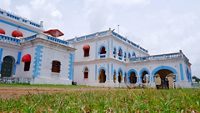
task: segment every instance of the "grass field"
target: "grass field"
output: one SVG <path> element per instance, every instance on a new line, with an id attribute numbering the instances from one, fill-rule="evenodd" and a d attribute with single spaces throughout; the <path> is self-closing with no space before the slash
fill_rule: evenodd
<path id="1" fill-rule="evenodd" d="M 167 113 L 182 112 L 200 112 L 200 89 L 185 89 L 167 90 L 145 89 L 134 89 L 112 88 L 100 88 L 81 86 L 66 86 L 58 85 L 60 86 L 50 85 L 32 85 L 34 86 L 26 85 L 8 85 L 0 84 L 0 93 L 1 97 L 0 102 L 0 112 L 60 112 L 68 112 L 72 113 L 87 112 L 96 112 L 100 113 L 109 112 L 116 112 L 121 113 L 125 112 L 129 113 L 138 112 L 148 112 L 152 113 L 157 112 Z M 9 98 L 4 98 L 4 95 L 8 95 L 13 93 L 20 95 L 14 96 L 10 95 Z"/>

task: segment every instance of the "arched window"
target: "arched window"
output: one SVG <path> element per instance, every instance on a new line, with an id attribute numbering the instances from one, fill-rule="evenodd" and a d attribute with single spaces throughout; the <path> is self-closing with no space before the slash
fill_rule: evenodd
<path id="1" fill-rule="evenodd" d="M 88 79 L 88 73 L 89 71 L 87 67 L 85 67 L 84 72 L 84 79 Z"/>
<path id="2" fill-rule="evenodd" d="M 103 45 L 100 50 L 100 54 L 106 54 L 106 49 Z"/>
<path id="3" fill-rule="evenodd" d="M 30 69 L 31 59 L 31 55 L 29 54 L 27 54 L 22 57 L 22 62 L 24 62 L 24 71 L 29 71 Z"/>
<path id="4" fill-rule="evenodd" d="M 116 58 L 116 48 L 114 48 L 113 51 L 114 58 Z"/>
<path id="5" fill-rule="evenodd" d="M 118 55 L 118 56 L 122 56 L 123 53 L 121 48 L 119 48 Z"/>
<path id="6" fill-rule="evenodd" d="M 127 58 L 126 52 L 124 52 L 124 61 L 126 61 L 126 56 Z"/>
<path id="7" fill-rule="evenodd" d="M 123 52 L 121 48 L 120 47 L 118 52 L 119 60 L 122 60 L 123 54 Z"/>
<path id="8" fill-rule="evenodd" d="M 52 72 L 59 73 L 60 73 L 61 64 L 60 61 L 54 60 L 52 62 Z"/>
<path id="9" fill-rule="evenodd" d="M 128 57 L 129 58 L 131 58 L 131 54 L 129 52 Z"/>
<path id="10" fill-rule="evenodd" d="M 134 51 L 132 54 L 132 57 L 136 57 L 136 55 Z"/>
<path id="11" fill-rule="evenodd" d="M 100 58 L 105 58 L 106 56 L 106 50 L 105 46 L 102 46 L 100 49 L 100 53 L 99 51 L 100 54 Z"/>
<path id="12" fill-rule="evenodd" d="M 90 46 L 88 45 L 84 45 L 83 48 L 84 53 L 84 57 L 88 57 L 89 56 Z"/>

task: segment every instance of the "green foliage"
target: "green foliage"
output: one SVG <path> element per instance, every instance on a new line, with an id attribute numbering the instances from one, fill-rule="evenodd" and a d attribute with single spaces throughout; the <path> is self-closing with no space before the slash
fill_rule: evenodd
<path id="1" fill-rule="evenodd" d="M 101 113 L 108 112 L 113 113 L 111 112 L 121 113 L 148 112 L 152 113 L 157 112 L 167 113 L 176 112 L 192 112 L 190 111 L 200 112 L 200 89 L 183 89 L 167 90 L 145 89 L 124 89 L 120 88 L 114 89 L 97 89 L 95 90 L 84 90 L 80 91 L 76 90 L 72 90 L 64 93 L 43 94 L 39 94 L 35 95 L 31 94 L 24 96 L 19 97 L 21 98 L 15 99 L 0 99 L 0 112 L 26 112 L 30 113 L 39 112 L 57 112 L 66 113 L 64 112 L 76 113 L 85 112 L 90 113 L 90 112 L 94 113 L 96 112 Z"/>

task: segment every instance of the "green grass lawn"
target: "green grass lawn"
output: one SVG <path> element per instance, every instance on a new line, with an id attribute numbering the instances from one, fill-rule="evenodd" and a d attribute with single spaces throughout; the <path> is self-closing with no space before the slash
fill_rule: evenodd
<path id="1" fill-rule="evenodd" d="M 33 88 L 86 88 L 91 86 L 77 85 L 59 85 L 45 84 L 30 84 L 32 85 L 28 84 L 17 84 L 11 83 L 13 84 L 8 84 L 0 83 L 0 87 L 16 87 L 23 88 L 21 87 L 28 88 L 26 87 L 30 88 L 28 87 Z"/>
<path id="2" fill-rule="evenodd" d="M 151 113 L 158 112 L 166 113 L 183 112 L 189 112 L 193 111 L 200 112 L 200 89 L 183 89 L 167 90 L 145 89 L 124 89 L 120 88 L 114 89 L 106 89 L 104 90 L 96 88 L 98 90 L 76 91 L 73 90 L 68 92 L 51 94 L 39 94 L 35 95 L 31 94 L 23 96 L 19 98 L 7 99 L 0 99 L 0 112 L 60 112 L 64 112 L 62 113 L 68 112 L 72 113 L 87 112 L 99 112 L 97 113 L 112 112 L 122 113 L 124 112 L 128 113 L 139 112 L 153 112 Z M 70 89 L 76 88 L 76 86 L 66 86 Z M 9 87 L 6 85 L 0 85 L 0 87 Z M 48 85 L 43 87 L 54 87 Z M 88 87 L 82 86 L 77 87 L 82 87 L 86 88 Z M 22 87 L 22 86 L 16 86 L 14 87 Z M 67 87 L 65 86 L 58 86 L 61 87 Z M 23 87 L 29 87 L 25 85 Z M 36 87 L 41 86 L 40 84 Z M 30 86 L 33 87 L 35 86 Z"/>

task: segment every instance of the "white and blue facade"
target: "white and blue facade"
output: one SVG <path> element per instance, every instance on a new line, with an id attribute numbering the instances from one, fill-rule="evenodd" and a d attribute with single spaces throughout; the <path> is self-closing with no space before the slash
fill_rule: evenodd
<path id="1" fill-rule="evenodd" d="M 155 87 L 155 76 L 159 74 L 163 81 L 168 75 L 173 75 L 174 87 L 191 87 L 191 72 L 190 63 L 187 57 L 181 51 L 174 53 L 155 55 L 150 55 L 147 50 L 110 29 L 108 30 L 74 38 L 69 40 L 63 40 L 44 34 L 43 24 L 38 24 L 29 20 L 20 17 L 0 9 L 0 28 L 4 29 L 7 32 L 4 34 L 0 34 L 0 65 L 1 79 L 6 78 L 16 79 L 21 82 L 29 80 L 30 83 L 35 84 L 71 84 L 73 80 L 79 84 L 84 85 L 106 87 L 126 87 L 127 84 L 136 86 L 141 85 L 145 85 L 149 87 Z M 19 38 L 16 38 L 11 35 L 14 30 L 19 30 L 23 33 L 23 37 Z M 146 78 L 144 81 L 144 75 Z"/>
<path id="2" fill-rule="evenodd" d="M 148 77 L 148 83 L 145 83 L 150 87 L 155 87 L 154 79 L 156 74 L 165 74 L 162 76 L 166 76 L 170 74 L 174 74 L 174 81 L 175 87 L 191 87 L 191 72 L 189 60 L 187 58 L 181 51 L 175 53 L 156 55 L 150 55 L 147 50 L 120 35 L 109 29 L 108 31 L 98 32 L 93 34 L 75 38 L 68 40 L 77 49 L 75 52 L 75 59 L 74 66 L 75 70 L 81 70 L 74 72 L 74 79 L 78 84 L 85 85 L 105 87 L 121 87 L 132 84 L 136 86 L 143 84 L 142 79 L 144 72 Z M 84 57 L 84 47 L 89 45 L 89 56 Z M 134 73 L 135 79 L 135 83 L 131 83 L 130 80 L 131 73 Z M 101 54 L 101 48 L 105 46 L 106 53 Z M 87 68 L 88 74 L 86 77 L 84 76 L 85 72 L 84 68 Z M 101 78 L 101 71 L 103 70 L 105 77 Z M 105 79 L 102 83 L 100 79 Z M 121 77 L 120 79 L 119 74 Z"/>
<path id="3" fill-rule="evenodd" d="M 42 25 L 20 17 L 0 9 L 0 28 L 5 30 L 6 34 L 0 34 L 0 64 L 1 80 L 6 79 L 13 80 L 19 82 L 29 82 L 33 84 L 71 84 L 73 77 L 73 72 L 74 53 L 75 49 L 70 46 L 69 42 L 47 35 L 43 33 L 43 27 Z M 17 38 L 11 35 L 13 30 L 18 30 L 23 33 L 23 37 Z M 58 66 L 52 71 L 53 61 L 59 62 L 59 66 Z M 30 62 L 29 68 L 25 70 L 26 60 L 29 60 L 26 62 Z M 9 60 L 10 58 L 12 61 L 9 65 Z M 6 62 L 6 58 L 8 59 Z M 7 68 L 8 70 L 4 69 Z"/>

